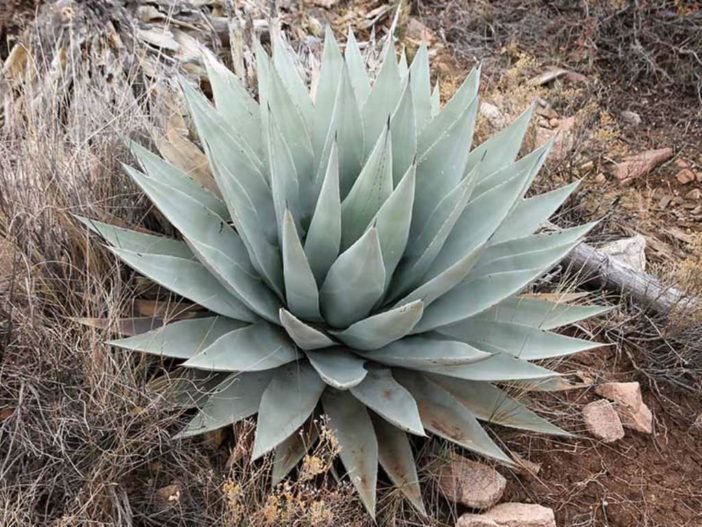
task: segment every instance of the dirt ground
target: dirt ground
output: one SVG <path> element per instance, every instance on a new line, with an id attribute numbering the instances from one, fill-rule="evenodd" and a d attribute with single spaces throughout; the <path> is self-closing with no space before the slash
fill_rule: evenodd
<path id="1" fill-rule="evenodd" d="M 646 236 L 648 271 L 695 294 L 702 294 L 702 17 L 698 2 L 595 0 L 585 2 L 524 0 L 418 0 L 406 4 L 400 25 L 401 40 L 410 57 L 423 34 L 429 38 L 433 66 L 445 101 L 470 68 L 480 61 L 484 67 L 481 95 L 509 120 L 536 98 L 544 102 L 529 141 L 538 141 L 539 130 L 551 133 L 571 117 L 576 122 L 558 158 L 550 161 L 538 183 L 540 191 L 582 178 L 583 185 L 555 219 L 561 225 L 601 219 L 589 242 L 595 244 L 637 233 Z M 20 357 L 0 370 L 8 380 L 0 395 L 0 421 L 13 425 L 21 453 L 1 470 L 37 479 L 0 492 L 0 524 L 5 525 L 239 525 L 284 503 L 297 514 L 307 514 L 322 495 L 331 508 L 315 525 L 368 525 L 351 492 L 324 472 L 313 480 L 319 491 L 302 486 L 270 496 L 260 484 L 268 467 L 249 464 L 244 452 L 251 430 L 237 429 L 185 446 L 170 440 L 166 431 L 180 424 L 147 390 L 156 372 L 152 363 L 115 360 L 99 342 L 103 335 L 71 326 L 75 301 L 89 311 L 120 300 L 144 284 L 115 278 L 114 262 L 90 253 L 90 264 L 103 273 L 90 280 L 76 270 L 87 258 L 83 237 L 63 238 L 66 222 L 51 215 L 47 222 L 62 231 L 44 257 L 58 270 L 44 279 L 31 257 L 3 249 L 4 269 L 17 268 L 18 277 L 4 277 L 0 286 L 16 279 L 16 286 L 3 298 L 1 335 L 8 357 Z M 541 466 L 538 476 L 499 469 L 509 480 L 504 500 L 540 503 L 553 508 L 561 527 L 702 527 L 702 328 L 697 315 L 685 320 L 667 320 L 646 312 L 611 294 L 607 300 L 621 307 L 613 316 L 584 327 L 608 346 L 582 354 L 559 367 L 591 382 L 638 380 L 656 421 L 652 436 L 628 430 L 623 440 L 609 445 L 591 439 L 584 428 L 579 409 L 597 398 L 592 389 L 569 391 L 537 400 L 565 429 L 580 435 L 575 440 L 556 440 L 500 430 L 500 437 L 511 451 Z M 350 24 L 364 37 L 389 25 L 393 6 L 381 1 L 314 1 L 307 5 L 279 1 L 284 26 L 301 42 L 328 20 L 341 36 Z M 423 490 L 435 520 L 426 522 L 406 511 L 394 496 L 382 494 L 379 524 L 452 526 L 461 511 L 437 496 L 430 480 Z M 40 3 L 6 0 L 0 7 L 0 56 L 4 59 Z M 615 179 L 616 166 L 628 155 L 666 146 L 674 149 L 672 158 L 625 187 Z M 107 181 L 118 160 L 88 155 L 80 170 Z M 128 217 L 145 218 L 149 211 L 127 191 L 113 210 Z M 539 85 L 528 82 L 556 66 L 571 72 Z M 698 177 L 684 184 L 676 177 L 685 164 Z M 40 237 L 52 238 L 54 231 L 47 227 L 27 246 L 36 251 Z M 492 133 L 496 127 L 483 117 L 477 135 Z M 164 506 L 163 489 L 181 489 L 173 507 L 167 490 Z M 421 451 L 443 448 L 434 440 L 417 445 Z M 100 123 L 107 131 L 122 113 Z M 118 151 L 117 141 L 107 142 L 106 152 Z M 105 203 L 111 199 L 91 188 L 90 192 Z M 280 525 L 307 525 L 290 517 Z M 634 112 L 641 121 L 637 123 L 623 112 Z M 60 212 L 77 206 L 74 198 Z M 53 290 L 60 274 L 62 290 Z"/>

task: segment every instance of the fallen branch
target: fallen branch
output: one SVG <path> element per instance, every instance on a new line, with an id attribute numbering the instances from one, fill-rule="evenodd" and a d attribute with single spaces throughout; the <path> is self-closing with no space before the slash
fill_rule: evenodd
<path id="1" fill-rule="evenodd" d="M 699 307 L 699 300 L 685 295 L 682 291 L 672 286 L 664 284 L 649 274 L 632 268 L 624 264 L 607 254 L 603 253 L 584 242 L 574 248 L 563 261 L 569 269 L 583 276 L 587 283 L 594 283 L 605 289 L 615 291 L 629 296 L 637 303 L 660 314 L 666 315 L 674 311 L 687 311 Z M 562 230 L 557 226 L 549 223 L 548 228 L 555 230 Z"/>

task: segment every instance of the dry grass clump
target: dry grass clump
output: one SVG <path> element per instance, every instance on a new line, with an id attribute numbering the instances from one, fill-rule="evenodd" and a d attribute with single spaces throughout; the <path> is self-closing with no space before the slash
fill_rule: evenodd
<path id="1" fill-rule="evenodd" d="M 474 2 L 457 1 L 429 3 L 430 8 L 442 8 L 443 33 L 448 41 L 460 43 L 454 51 L 464 59 L 496 57 L 494 53 L 504 47 L 518 45 L 521 49 L 542 57 L 558 56 L 562 62 L 590 73 L 602 74 L 617 79 L 624 89 L 640 85 L 700 98 L 702 92 L 701 57 L 699 51 L 702 47 L 702 11 L 698 3 L 678 0 L 658 0 L 643 2 L 612 0 L 589 0 L 585 2 L 558 1 L 548 2 L 512 0 L 488 1 L 482 0 Z"/>

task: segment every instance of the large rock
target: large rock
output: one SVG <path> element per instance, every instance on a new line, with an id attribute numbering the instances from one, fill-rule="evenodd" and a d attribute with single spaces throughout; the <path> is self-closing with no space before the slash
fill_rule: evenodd
<path id="1" fill-rule="evenodd" d="M 617 179 L 623 184 L 629 184 L 634 180 L 650 172 L 669 159 L 673 156 L 673 150 L 670 148 L 661 148 L 663 149 L 651 150 L 626 157 L 617 167 L 614 174 Z"/>
<path id="2" fill-rule="evenodd" d="M 606 383 L 596 387 L 596 393 L 615 402 L 615 407 L 618 414 L 624 427 L 648 434 L 652 434 L 653 422 L 653 417 L 651 412 L 647 405 L 643 403 L 639 382 L 616 382 L 614 383 Z"/>
<path id="3" fill-rule="evenodd" d="M 612 403 L 603 399 L 587 404 L 582 411 L 585 423 L 588 430 L 593 436 L 607 443 L 616 441 L 624 437 L 625 433 L 619 416 Z"/>
<path id="4" fill-rule="evenodd" d="M 455 527 L 500 527 L 493 520 L 489 518 L 484 515 L 476 514 L 463 514 L 458 520 Z"/>
<path id="5" fill-rule="evenodd" d="M 440 470 L 437 477 L 437 483 L 440 491 L 448 500 L 476 509 L 486 509 L 496 504 L 503 495 L 506 485 L 506 479 L 494 469 L 485 465 L 456 455 L 452 457 L 448 465 Z"/>
<path id="6" fill-rule="evenodd" d="M 483 516 L 492 520 L 500 527 L 556 527 L 555 517 L 552 509 L 536 504 L 532 504 L 514 503 L 510 502 L 501 504 L 495 507 L 483 515 Z"/>

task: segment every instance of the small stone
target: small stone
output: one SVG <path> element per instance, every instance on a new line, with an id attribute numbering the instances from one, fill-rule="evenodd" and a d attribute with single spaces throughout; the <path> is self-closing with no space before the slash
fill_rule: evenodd
<path id="1" fill-rule="evenodd" d="M 651 150 L 627 157 L 617 166 L 614 175 L 622 184 L 628 184 L 635 179 L 650 172 L 672 157 L 674 151 L 670 148 L 662 148 L 664 149 Z"/>
<path id="2" fill-rule="evenodd" d="M 158 489 L 155 494 L 155 505 L 161 510 L 165 510 L 178 504 L 181 496 L 181 489 L 179 484 L 173 484 Z"/>
<path id="3" fill-rule="evenodd" d="M 639 114 L 635 112 L 631 111 L 622 111 L 621 114 L 622 120 L 629 124 L 633 126 L 637 126 L 641 124 L 642 120 Z"/>
<path id="4" fill-rule="evenodd" d="M 555 517 L 552 509 L 536 504 L 515 503 L 511 502 L 498 505 L 483 515 L 491 519 L 500 527 L 556 527 Z"/>
<path id="5" fill-rule="evenodd" d="M 549 125 L 553 128 L 557 127 L 560 123 L 560 120 L 557 118 L 551 118 L 549 121 Z"/>
<path id="6" fill-rule="evenodd" d="M 641 271 L 645 271 L 646 265 L 646 258 L 645 254 L 646 240 L 642 235 L 634 235 L 636 236 L 616 240 L 608 243 L 599 248 L 600 252 L 609 255 L 621 263 L 633 269 Z"/>
<path id="7" fill-rule="evenodd" d="M 506 124 L 506 119 L 504 115 L 497 106 L 488 102 L 481 102 L 479 110 L 481 115 L 486 118 L 494 128 L 499 129 L 503 128 Z"/>
<path id="8" fill-rule="evenodd" d="M 601 396 L 614 401 L 616 410 L 620 417 L 623 426 L 644 433 L 651 434 L 653 421 L 651 412 L 647 405 L 643 403 L 639 382 L 619 382 L 617 383 L 607 383 L 597 386 L 595 392 Z"/>
<path id="9" fill-rule="evenodd" d="M 616 441 L 624 437 L 624 431 L 621 420 L 614 407 L 609 401 L 603 400 L 598 400 L 585 406 L 582 411 L 586 426 L 589 432 L 595 437 L 607 443 Z"/>
<path id="10" fill-rule="evenodd" d="M 506 485 L 506 479 L 494 469 L 488 466 L 456 455 L 452 457 L 449 463 L 438 472 L 437 481 L 440 492 L 449 500 L 456 503 L 460 503 L 468 507 L 476 509 L 486 509 L 496 504 L 503 495 Z"/>
<path id="11" fill-rule="evenodd" d="M 698 182 L 702 182 L 702 171 L 696 173 L 696 178 Z"/>
<path id="12" fill-rule="evenodd" d="M 690 164 L 685 160 L 681 158 L 677 158 L 674 163 L 676 167 L 680 168 L 681 169 L 687 169 L 691 168 Z"/>
<path id="13" fill-rule="evenodd" d="M 702 191 L 699 189 L 694 189 L 690 191 L 685 195 L 686 200 L 687 199 L 694 200 L 699 200 L 702 196 Z"/>
<path id="14" fill-rule="evenodd" d="M 466 513 L 462 515 L 458 520 L 455 527 L 499 527 L 498 524 L 489 518 L 483 515 Z"/>
<path id="15" fill-rule="evenodd" d="M 696 176 L 694 172 L 689 169 L 683 169 L 676 174 L 676 178 L 679 183 L 683 185 L 692 182 L 696 180 Z"/>
<path id="16" fill-rule="evenodd" d="M 602 173 L 598 173 L 595 178 L 595 182 L 602 184 L 607 182 L 605 175 Z"/>

